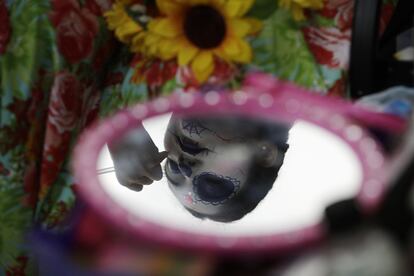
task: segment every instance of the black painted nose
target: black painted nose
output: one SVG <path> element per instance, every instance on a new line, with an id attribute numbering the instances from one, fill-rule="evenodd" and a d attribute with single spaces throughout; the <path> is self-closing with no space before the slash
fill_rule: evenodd
<path id="1" fill-rule="evenodd" d="M 203 201 L 211 203 L 219 203 L 229 198 L 234 192 L 235 186 L 231 180 L 208 173 L 203 173 L 195 178 L 193 182 L 193 189 L 195 194 Z"/>

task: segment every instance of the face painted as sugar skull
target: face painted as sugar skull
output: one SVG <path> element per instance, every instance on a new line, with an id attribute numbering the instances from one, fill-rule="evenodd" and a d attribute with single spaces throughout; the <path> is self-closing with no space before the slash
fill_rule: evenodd
<path id="1" fill-rule="evenodd" d="M 272 187 L 280 167 L 283 162 L 284 154 L 287 148 L 287 140 L 289 127 L 285 125 L 266 123 L 245 118 L 232 119 L 226 118 L 178 118 L 174 116 L 170 121 L 164 142 L 168 155 L 165 167 L 165 172 L 171 190 L 183 206 L 194 215 L 201 218 L 206 218 L 217 221 L 227 222 L 239 219 L 249 212 L 254 209 Z"/>

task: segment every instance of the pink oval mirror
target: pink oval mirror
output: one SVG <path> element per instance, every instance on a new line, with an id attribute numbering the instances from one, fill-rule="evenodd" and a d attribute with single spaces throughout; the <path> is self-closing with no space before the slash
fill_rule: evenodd
<path id="1" fill-rule="evenodd" d="M 277 82 L 261 81 L 259 77 L 251 80 L 243 90 L 229 93 L 210 92 L 201 96 L 185 94 L 165 98 L 121 112 L 85 132 L 75 152 L 74 170 L 83 199 L 110 224 L 130 232 L 132 236 L 175 247 L 220 252 L 256 252 L 278 251 L 296 248 L 321 239 L 326 231 L 323 221 L 325 208 L 338 201 L 350 198 L 356 198 L 360 208 L 367 214 L 376 208 L 384 191 L 386 161 L 381 144 L 354 117 L 363 118 L 364 124 L 385 125 L 391 130 L 402 127 L 398 120 L 370 113 L 335 99 L 327 99 L 304 92 L 295 87 Z"/>

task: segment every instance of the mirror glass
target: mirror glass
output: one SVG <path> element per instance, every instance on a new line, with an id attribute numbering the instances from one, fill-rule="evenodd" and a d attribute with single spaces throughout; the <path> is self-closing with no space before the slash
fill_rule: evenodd
<path id="1" fill-rule="evenodd" d="M 361 163 L 349 146 L 335 135 L 316 125 L 300 120 L 290 123 L 228 115 L 219 117 L 181 117 L 171 114 L 165 114 L 146 120 L 128 133 L 102 149 L 97 165 L 97 171 L 102 187 L 114 201 L 138 217 L 177 230 L 203 234 L 226 236 L 252 236 L 274 234 L 308 227 L 321 221 L 325 207 L 339 200 L 355 196 L 359 191 L 362 179 Z"/>

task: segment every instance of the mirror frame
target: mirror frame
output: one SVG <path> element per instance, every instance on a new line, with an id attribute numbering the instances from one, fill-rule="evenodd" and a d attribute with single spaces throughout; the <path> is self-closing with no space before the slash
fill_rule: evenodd
<path id="1" fill-rule="evenodd" d="M 141 218 L 118 205 L 104 190 L 100 184 L 96 170 L 97 160 L 104 145 L 116 139 L 145 119 L 171 112 L 180 115 L 202 115 L 215 114 L 240 115 L 271 120 L 275 118 L 288 122 L 292 122 L 299 119 L 315 124 L 329 131 L 344 141 L 360 160 L 362 175 L 361 189 L 355 198 L 364 214 L 369 215 L 377 209 L 385 192 L 385 183 L 389 173 L 387 170 L 389 161 L 384 155 L 381 145 L 367 133 L 363 126 L 349 115 L 354 113 L 345 101 L 313 95 L 289 84 L 279 88 L 279 93 L 274 93 L 265 85 L 261 85 L 253 94 L 247 86 L 245 90 L 220 93 L 214 91 L 203 94 L 199 93 L 193 94 L 179 93 L 121 111 L 112 117 L 87 129 L 82 135 L 74 151 L 73 168 L 80 196 L 95 213 L 114 226 L 124 230 L 135 238 L 165 246 L 171 246 L 177 249 L 193 250 L 218 253 L 249 253 L 271 252 L 276 254 L 289 250 L 297 249 L 322 240 L 326 235 L 327 229 L 322 221 L 308 227 L 296 231 L 269 235 L 232 237 L 196 234 L 172 229 Z M 396 129 L 400 127 L 399 122 L 384 117 L 387 129 Z M 369 121 L 377 121 L 374 113 L 368 112 L 363 117 Z M 356 113 L 363 115 L 361 109 Z"/>

